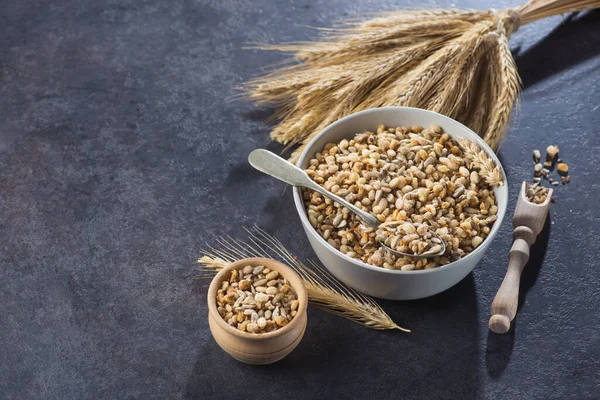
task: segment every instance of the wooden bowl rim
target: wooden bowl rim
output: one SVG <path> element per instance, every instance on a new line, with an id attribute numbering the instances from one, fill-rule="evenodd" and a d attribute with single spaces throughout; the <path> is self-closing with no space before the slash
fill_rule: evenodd
<path id="1" fill-rule="evenodd" d="M 254 257 L 242 259 L 235 262 L 219 271 L 211 282 L 208 290 L 207 299 L 210 314 L 218 325 L 227 332 L 235 336 L 246 339 L 255 340 L 265 340 L 281 336 L 293 329 L 296 325 L 300 323 L 301 318 L 298 318 L 301 314 L 306 313 L 308 298 L 306 290 L 299 275 L 290 267 L 274 259 Z M 224 276 L 229 273 L 232 269 L 237 269 L 245 265 L 250 265 L 254 266 L 263 265 L 269 269 L 278 271 L 282 276 L 288 280 L 298 296 L 299 304 L 297 315 L 288 324 L 281 328 L 271 332 L 256 334 L 238 330 L 238 329 L 227 324 L 219 314 L 217 310 L 216 299 L 216 295 Z"/>

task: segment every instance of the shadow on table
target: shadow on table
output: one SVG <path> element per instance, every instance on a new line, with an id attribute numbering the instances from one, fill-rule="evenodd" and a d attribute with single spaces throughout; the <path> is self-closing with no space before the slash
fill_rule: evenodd
<path id="1" fill-rule="evenodd" d="M 248 201 L 247 197 L 240 196 L 240 193 L 245 193 L 251 186 L 254 193 L 259 187 L 259 191 L 255 195 L 255 201 L 261 202 L 263 210 L 260 226 L 268 232 L 274 232 L 281 226 L 283 222 L 298 221 L 292 197 L 292 186 L 286 184 L 255 169 L 249 164 L 245 155 L 242 160 L 238 160 L 231 168 L 225 181 L 220 185 L 219 190 L 223 197 L 242 202 Z M 285 151 L 281 144 L 266 140 L 264 148 L 284 158 L 288 158 L 291 154 L 291 150 Z"/>
<path id="2" fill-rule="evenodd" d="M 267 123 L 273 118 L 273 114 L 277 111 L 275 107 L 261 107 L 257 106 L 251 110 L 242 114 L 243 118 L 251 121 Z"/>
<path id="3" fill-rule="evenodd" d="M 524 87 L 530 86 L 549 77 L 592 58 L 600 54 L 600 11 L 596 10 L 577 15 L 573 14 L 568 17 L 548 35 L 542 39 L 524 53 L 517 50 L 514 56 Z"/>
<path id="4" fill-rule="evenodd" d="M 240 184 L 244 185 L 253 184 L 258 180 L 267 176 L 263 173 L 259 172 L 250 165 L 247 160 L 248 154 L 243 154 L 233 159 L 231 165 L 227 179 L 221 184 L 221 189 L 226 189 L 231 188 L 232 191 L 238 191 L 240 188 Z M 257 108 L 243 114 L 244 118 L 251 121 L 266 121 L 275 110 L 271 108 Z M 258 148 L 264 148 L 273 152 L 285 158 L 287 158 L 291 152 L 285 150 L 284 146 L 271 140 L 268 136 L 264 136 L 264 143 L 259 143 Z M 249 136 L 254 136 L 259 134 L 262 136 L 265 132 L 252 131 Z"/>
<path id="5" fill-rule="evenodd" d="M 506 334 L 498 334 L 488 331 L 486 353 L 485 357 L 487 370 L 489 375 L 494 378 L 499 378 L 504 371 L 510 360 L 514 344 L 515 332 L 517 328 L 518 314 L 511 323 L 511 328 Z M 518 311 L 523 305 L 528 292 L 534 285 L 541 269 L 546 252 L 550 236 L 551 216 L 548 215 L 543 228 L 530 250 L 530 257 L 522 272 L 519 292 Z"/>
<path id="6" fill-rule="evenodd" d="M 255 398 L 280 398 L 285 394 L 302 399 L 335 397 L 340 398 L 475 398 L 478 390 L 479 376 L 479 328 L 474 277 L 470 275 L 452 289 L 431 298 L 406 302 L 378 301 L 394 321 L 413 330 L 411 334 L 395 331 L 375 331 L 310 307 L 307 331 L 298 348 L 282 361 L 268 366 L 250 366 L 236 362 L 219 349 L 212 339 L 200 350 L 186 386 L 186 398 L 245 398 L 261 386 L 265 392 Z"/>
<path id="7" fill-rule="evenodd" d="M 486 366 L 489 375 L 494 378 L 499 378 L 504 371 L 511 357 L 514 344 L 515 331 L 517 323 L 517 318 L 511 322 L 511 328 L 506 334 L 497 334 L 488 330 L 487 343 L 485 358 Z"/>
<path id="8" fill-rule="evenodd" d="M 475 282 L 473 274 L 469 274 L 466 278 L 450 289 L 435 296 L 424 299 L 407 302 L 378 301 L 394 320 L 401 323 L 405 321 L 412 330 L 411 339 L 415 339 L 413 345 L 405 350 L 407 356 L 418 361 L 420 365 L 416 374 L 408 379 L 415 389 L 405 394 L 410 398 L 476 398 L 479 384 L 479 322 Z"/>

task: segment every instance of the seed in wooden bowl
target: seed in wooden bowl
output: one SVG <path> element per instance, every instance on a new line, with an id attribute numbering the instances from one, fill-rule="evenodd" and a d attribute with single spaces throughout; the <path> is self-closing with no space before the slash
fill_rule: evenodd
<path id="1" fill-rule="evenodd" d="M 281 276 L 278 271 L 272 271 L 262 266 L 246 266 L 239 269 L 233 269 L 228 277 L 221 283 L 221 287 L 217 292 L 216 302 L 219 315 L 230 325 L 242 331 L 253 333 L 262 333 L 276 330 L 288 324 L 296 315 L 299 303 L 297 295 L 287 280 Z"/>
<path id="2" fill-rule="evenodd" d="M 500 170 L 479 147 L 468 141 L 457 142 L 438 126 L 385 128 L 382 124 L 375 132 L 359 133 L 351 139 L 344 139 L 337 143 L 329 143 L 311 159 L 306 173 L 317 183 L 386 223 L 407 222 L 426 226 L 428 231 L 434 231 L 446 244 L 446 253 L 432 259 L 397 256 L 381 247 L 377 239 L 378 233 L 347 209 L 314 191 L 304 190 L 303 197 L 309 221 L 319 234 L 332 246 L 348 256 L 373 265 L 389 269 L 416 270 L 438 267 L 459 259 L 471 252 L 485 240 L 497 218 L 498 209 L 492 186 L 503 184 Z M 427 244 L 411 243 L 407 247 L 416 246 L 416 251 L 427 251 Z M 392 245 L 407 246 L 395 237 L 389 239 Z"/>
<path id="3" fill-rule="evenodd" d="M 537 204 L 541 204 L 546 200 L 548 192 L 548 188 L 539 185 L 536 183 L 532 185 L 530 184 L 527 185 L 526 194 L 528 200 L 533 203 Z"/>

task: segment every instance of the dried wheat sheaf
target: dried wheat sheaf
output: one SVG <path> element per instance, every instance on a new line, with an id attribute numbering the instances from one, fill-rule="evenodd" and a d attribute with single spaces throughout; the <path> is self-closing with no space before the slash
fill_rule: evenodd
<path id="1" fill-rule="evenodd" d="M 259 104 L 270 104 L 278 107 L 274 118 L 280 120 L 270 134 L 273 139 L 290 147 L 301 144 L 292 155 L 292 161 L 296 160 L 307 142 L 329 124 L 349 114 L 370 108 L 388 106 L 409 106 L 433 110 L 462 122 L 482 137 L 496 151 L 505 135 L 511 113 L 522 85 L 508 44 L 509 37 L 522 25 L 547 17 L 567 12 L 600 7 L 600 0 L 531 0 L 522 6 L 512 9 L 483 11 L 471 10 L 435 10 L 403 11 L 386 13 L 367 21 L 347 21 L 343 29 L 324 29 L 321 41 L 254 47 L 292 53 L 296 64 L 279 69 L 244 85 L 245 96 Z"/>

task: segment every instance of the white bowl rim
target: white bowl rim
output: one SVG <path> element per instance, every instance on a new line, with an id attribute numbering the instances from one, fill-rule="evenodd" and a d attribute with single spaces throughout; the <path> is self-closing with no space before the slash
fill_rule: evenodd
<path id="1" fill-rule="evenodd" d="M 349 119 L 355 118 L 361 115 L 372 113 L 376 113 L 383 110 L 403 110 L 423 112 L 439 116 L 443 119 L 459 124 L 472 136 L 469 140 L 475 140 L 480 147 L 489 155 L 500 168 L 502 175 L 505 189 L 507 193 L 506 200 L 502 205 L 502 217 L 495 222 L 490 232 L 484 242 L 491 242 L 494 238 L 503 222 L 506 212 L 509 196 L 507 178 L 503 167 L 495 153 L 483 139 L 469 128 L 461 123 L 451 118 L 433 111 L 412 107 L 407 107 L 398 106 L 394 107 L 381 107 L 368 109 L 354 113 L 340 119 L 326 127 L 311 140 L 301 154 L 296 164 L 299 168 L 307 156 L 313 144 L 321 137 L 327 134 L 331 129 Z M 428 274 L 457 267 L 459 262 L 486 250 L 487 246 L 479 246 L 473 251 L 462 258 L 445 265 L 435 268 L 419 270 L 413 270 L 407 271 L 386 269 L 386 268 L 374 266 L 359 260 L 348 256 L 332 246 L 320 235 L 316 231 L 309 223 L 301 194 L 301 188 L 297 187 L 293 187 L 293 196 L 296 209 L 303 224 L 311 227 L 310 233 L 319 241 L 336 254 L 356 265 L 373 271 L 395 275 Z"/>

